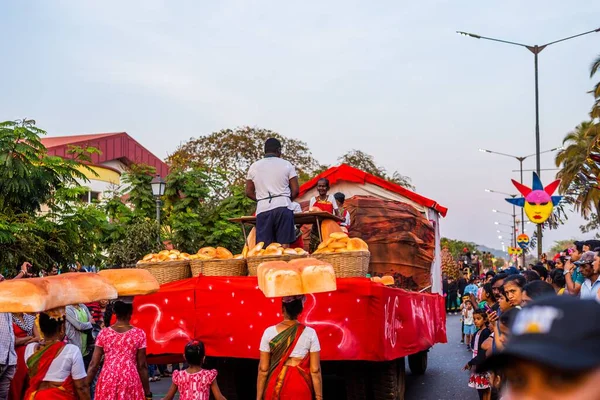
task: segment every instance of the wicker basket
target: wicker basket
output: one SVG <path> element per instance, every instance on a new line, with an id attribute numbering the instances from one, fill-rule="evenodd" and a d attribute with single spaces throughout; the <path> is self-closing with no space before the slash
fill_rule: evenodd
<path id="1" fill-rule="evenodd" d="M 145 269 L 149 271 L 157 280 L 159 284 L 163 284 L 189 278 L 191 277 L 190 266 L 188 260 L 179 260 L 175 261 L 156 262 L 146 263 L 138 263 L 135 268 Z"/>
<path id="2" fill-rule="evenodd" d="M 257 276 L 257 269 L 260 264 L 264 262 L 273 261 L 289 261 L 293 259 L 303 258 L 307 258 L 308 256 L 307 254 L 303 255 L 299 255 L 283 254 L 284 255 L 261 256 L 255 257 L 251 257 L 247 258 L 248 272 L 248 276 Z"/>
<path id="3" fill-rule="evenodd" d="M 196 259 L 190 261 L 191 273 L 193 277 L 199 276 L 201 274 L 204 276 L 246 276 L 247 272 L 246 259 L 222 259 L 202 260 Z"/>
<path id="4" fill-rule="evenodd" d="M 370 257 L 370 251 L 357 251 L 355 252 L 329 253 L 318 253 L 311 256 L 312 257 L 331 264 L 333 267 L 337 278 L 360 277 L 365 277 L 368 273 Z"/>

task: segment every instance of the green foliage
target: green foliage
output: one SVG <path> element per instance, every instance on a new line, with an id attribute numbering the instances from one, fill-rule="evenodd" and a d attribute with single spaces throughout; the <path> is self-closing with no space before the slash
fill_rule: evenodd
<path id="1" fill-rule="evenodd" d="M 386 169 L 376 164 L 374 157 L 360 150 L 352 150 L 339 158 L 338 161 L 373 175 L 397 184 L 411 190 L 416 190 L 409 177 L 402 175 L 396 170 L 391 176 L 387 173 Z"/>
<path id="2" fill-rule="evenodd" d="M 495 259 L 494 265 L 497 269 L 502 268 L 506 265 L 507 261 L 503 258 L 499 258 Z"/>
<path id="3" fill-rule="evenodd" d="M 162 250 L 162 246 L 158 241 L 158 226 L 155 220 L 145 219 L 137 219 L 127 224 L 123 238 L 115 242 L 108 246 L 108 264 L 113 265 L 130 265 L 134 264 L 144 255 L 150 253 L 154 253 Z"/>
<path id="4" fill-rule="evenodd" d="M 454 258 L 457 259 L 464 254 L 463 248 L 467 248 L 473 255 L 477 248 L 477 244 L 470 242 L 468 242 L 446 238 L 441 238 L 441 248 L 447 247 Z"/>
<path id="5" fill-rule="evenodd" d="M 156 203 L 152 193 L 151 182 L 156 172 L 155 168 L 144 164 L 135 164 L 130 166 L 129 170 L 122 175 L 122 180 L 125 187 L 121 195 L 129 194 L 129 201 L 133 207 L 134 215 L 140 218 L 155 218 L 156 210 Z"/>

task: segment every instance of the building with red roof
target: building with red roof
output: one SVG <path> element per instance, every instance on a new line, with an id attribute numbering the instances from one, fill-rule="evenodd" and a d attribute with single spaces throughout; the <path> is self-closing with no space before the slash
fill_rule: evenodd
<path id="1" fill-rule="evenodd" d="M 125 132 L 117 132 L 113 133 L 104 133 L 67 136 L 47 137 L 40 139 L 50 155 L 66 158 L 73 157 L 69 152 L 70 146 L 87 147 L 96 147 L 101 153 L 91 155 L 90 167 L 95 171 L 95 175 L 86 170 L 82 170 L 89 180 L 86 184 L 90 189 L 88 196 L 88 201 L 101 198 L 102 194 L 112 186 L 121 184 L 121 175 L 131 164 L 144 164 L 154 167 L 158 175 L 165 177 L 169 174 L 169 169 L 167 164 L 148 150 Z"/>

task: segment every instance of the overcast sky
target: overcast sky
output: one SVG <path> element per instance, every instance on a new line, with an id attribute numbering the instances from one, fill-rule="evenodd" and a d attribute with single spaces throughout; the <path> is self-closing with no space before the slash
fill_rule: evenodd
<path id="1" fill-rule="evenodd" d="M 518 0 L 495 1 L 308 1 L 291 3 L 280 1 L 55 1 L 1 2 L 0 45 L 2 49 L 0 119 L 33 118 L 52 136 L 124 130 L 162 158 L 187 139 L 222 129 L 245 125 L 264 127 L 307 142 L 320 163 L 331 163 L 351 148 L 371 153 L 381 165 L 411 177 L 419 192 L 450 208 L 441 234 L 500 248 L 494 221 L 509 223 L 510 217 L 499 218 L 491 209 L 512 210 L 502 197 L 484 192 L 485 188 L 514 193 L 510 180 L 518 161 L 478 152 L 479 147 L 523 156 L 535 152 L 534 124 L 533 55 L 525 49 L 456 35 L 457 29 L 513 41 L 539 44 L 600 27 L 600 1 Z M 600 33 L 548 47 L 540 56 L 541 145 L 543 149 L 559 146 L 565 133 L 586 118 L 591 106 L 589 66 L 600 51 Z M 554 240 L 579 236 L 580 218 L 573 217 L 566 226 L 545 235 L 547 246 Z M 542 168 L 553 168 L 553 155 L 542 155 Z M 554 171 L 542 174 L 546 184 Z M 524 167 L 535 167 L 533 156 Z"/>

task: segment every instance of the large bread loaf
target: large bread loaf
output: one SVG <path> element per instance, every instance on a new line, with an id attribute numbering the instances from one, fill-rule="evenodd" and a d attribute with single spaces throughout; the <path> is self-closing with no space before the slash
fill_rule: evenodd
<path id="1" fill-rule="evenodd" d="M 266 262 L 259 265 L 257 269 L 258 285 L 267 298 L 280 297 L 303 294 L 326 292 L 336 290 L 336 280 L 334 271 L 332 266 L 325 262 L 310 258 L 305 259 L 296 259 L 289 262 L 279 261 Z"/>
<path id="2" fill-rule="evenodd" d="M 116 288 L 105 278 L 93 273 L 78 273 L 74 272 L 42 278 L 18 279 L 0 282 L 0 312 L 21 312 L 36 313 L 67 305 L 91 302 L 106 299 L 115 299 L 118 295 Z"/>
<path id="3" fill-rule="evenodd" d="M 158 291 L 160 287 L 158 282 L 154 276 L 147 270 L 138 268 L 128 268 L 126 269 L 117 269 L 101 270 L 98 274 L 108 280 L 117 290 L 119 296 L 133 296 L 150 294 Z"/>

